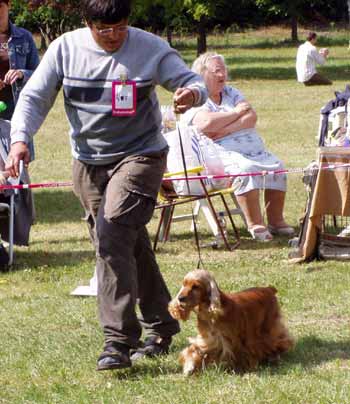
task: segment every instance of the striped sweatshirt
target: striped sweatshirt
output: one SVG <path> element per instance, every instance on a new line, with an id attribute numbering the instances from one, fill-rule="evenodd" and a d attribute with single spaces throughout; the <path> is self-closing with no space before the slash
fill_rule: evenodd
<path id="1" fill-rule="evenodd" d="M 160 150 L 168 146 L 161 133 L 161 116 L 155 89 L 158 84 L 173 92 L 179 87 L 196 88 L 201 92 L 197 105 L 204 104 L 208 95 L 202 79 L 188 68 L 177 52 L 169 46 L 167 42 L 152 34 L 136 28 L 129 27 L 128 35 L 120 49 L 115 52 L 108 52 L 99 47 L 93 38 L 89 28 L 83 28 L 63 34 L 50 45 L 38 67 L 22 91 L 12 119 L 11 143 L 22 141 L 28 143 L 40 127 L 53 104 L 60 89 L 63 88 L 65 108 L 70 127 L 70 138 L 73 157 L 89 164 L 109 164 L 124 156 L 132 154 L 144 154 Z M 126 75 L 128 80 L 135 80 L 137 88 L 137 107 L 135 116 L 121 117 L 112 116 L 112 82 Z"/>

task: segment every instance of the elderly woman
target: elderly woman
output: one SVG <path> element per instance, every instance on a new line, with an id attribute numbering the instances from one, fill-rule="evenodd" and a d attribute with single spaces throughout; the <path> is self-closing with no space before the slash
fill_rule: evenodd
<path id="1" fill-rule="evenodd" d="M 226 172 L 232 174 L 270 170 L 278 170 L 283 168 L 283 163 L 275 156 L 266 150 L 263 142 L 255 128 L 257 117 L 255 111 L 238 90 L 226 84 L 227 76 L 227 70 L 223 56 L 213 53 L 205 53 L 196 59 L 192 67 L 193 71 L 202 75 L 206 84 L 209 94 L 207 102 L 201 108 L 193 108 L 184 115 L 184 121 L 195 126 L 204 134 L 214 141 L 224 164 Z M 235 194 L 245 216 L 249 231 L 255 240 L 264 242 L 272 240 L 274 234 L 292 236 L 295 230 L 285 222 L 283 215 L 286 187 L 286 175 L 268 175 L 259 176 L 235 177 L 233 184 L 235 189 Z M 268 225 L 265 225 L 259 201 L 259 189 L 264 189 L 265 206 Z"/>

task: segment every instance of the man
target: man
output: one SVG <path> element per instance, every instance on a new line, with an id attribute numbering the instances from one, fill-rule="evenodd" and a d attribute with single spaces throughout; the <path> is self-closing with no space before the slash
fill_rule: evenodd
<path id="1" fill-rule="evenodd" d="M 302 83 L 307 86 L 316 85 L 329 85 L 333 83 L 327 78 L 318 73 L 316 69 L 316 64 L 324 65 L 329 54 L 329 50 L 327 48 L 323 48 L 318 51 L 316 47 L 317 35 L 315 32 L 309 32 L 306 39 L 305 43 L 299 46 L 297 53 L 296 65 L 297 77 L 298 81 Z"/>
<path id="2" fill-rule="evenodd" d="M 7 166 L 13 176 L 18 175 L 19 160 L 29 161 L 27 143 L 39 128 L 53 104 L 60 87 L 63 86 L 65 107 L 69 122 L 73 159 L 73 173 L 74 191 L 85 209 L 91 235 L 96 247 L 98 283 L 98 304 L 100 320 L 105 335 L 105 347 L 97 362 L 97 370 L 119 369 L 131 366 L 130 350 L 134 348 L 133 359 L 167 353 L 173 335 L 179 331 L 178 323 L 172 319 L 167 309 L 170 296 L 156 262 L 145 226 L 152 216 L 158 191 L 166 165 L 167 145 L 160 132 L 161 116 L 154 86 L 158 84 L 174 92 L 174 103 L 177 112 L 182 113 L 194 105 L 200 105 L 206 100 L 207 92 L 200 78 L 189 70 L 176 52 L 163 40 L 147 32 L 127 26 L 131 8 L 131 0 L 83 0 L 82 7 L 87 27 L 63 35 L 51 44 L 41 63 L 22 93 L 13 117 L 12 144 Z M 147 336 L 144 345 L 138 349 L 142 323 Z M 137 298 L 140 306 L 141 318 L 137 320 L 135 308 Z"/>

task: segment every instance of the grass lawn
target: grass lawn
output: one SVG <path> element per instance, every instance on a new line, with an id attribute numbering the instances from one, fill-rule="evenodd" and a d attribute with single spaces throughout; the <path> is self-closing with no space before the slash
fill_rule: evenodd
<path id="1" fill-rule="evenodd" d="M 241 247 L 234 252 L 202 250 L 205 267 L 214 274 L 222 290 L 233 291 L 257 285 L 275 285 L 285 318 L 296 343 L 295 349 L 284 357 L 278 366 L 261 368 L 245 375 L 235 375 L 218 368 L 211 368 L 190 379 L 183 378 L 177 359 L 179 351 L 186 346 L 188 337 L 196 333 L 194 318 L 183 324 L 181 333 L 176 336 L 169 356 L 154 360 L 146 360 L 127 370 L 97 373 L 95 369 L 96 359 L 103 345 L 103 339 L 97 318 L 95 298 L 70 297 L 69 292 L 79 284 L 87 283 L 94 270 L 94 255 L 82 217 L 83 213 L 70 188 L 35 190 L 37 222 L 32 228 L 30 248 L 16 248 L 14 271 L 0 275 L 0 403 L 58 403 L 209 404 L 226 403 L 245 404 L 261 403 L 342 404 L 349 403 L 350 391 L 350 272 L 348 262 L 314 262 L 302 265 L 290 265 L 287 261 L 288 249 L 286 239 L 278 238 L 267 244 L 259 244 L 252 241 L 242 223 L 238 222 L 242 238 Z M 259 130 L 269 148 L 284 160 L 288 168 L 303 167 L 316 157 L 316 139 L 320 108 L 339 90 L 343 90 L 350 77 L 348 38 L 345 32 L 321 32 L 320 45 L 330 47 L 330 60 L 319 70 L 333 80 L 333 86 L 307 88 L 296 82 L 295 67 L 296 46 L 288 42 L 289 31 L 275 29 L 209 37 L 209 47 L 223 53 L 229 66 L 231 83 L 240 89 L 257 110 Z M 33 182 L 71 181 L 71 162 L 67 129 L 61 94 L 36 138 L 37 159 L 30 167 Z M 183 276 L 197 265 L 197 254 L 188 223 L 173 225 L 171 241 L 160 247 L 157 258 L 172 295 L 178 290 Z M 287 221 L 297 228 L 304 209 L 306 195 L 299 173 L 288 176 L 288 190 L 285 210 Z M 175 41 L 185 60 L 190 64 L 195 57 L 194 41 L 180 39 Z M 199 225 L 203 241 L 212 239 L 202 219 Z M 171 95 L 159 89 L 162 104 L 170 103 Z M 154 235 L 156 219 L 149 224 L 150 234 Z"/>

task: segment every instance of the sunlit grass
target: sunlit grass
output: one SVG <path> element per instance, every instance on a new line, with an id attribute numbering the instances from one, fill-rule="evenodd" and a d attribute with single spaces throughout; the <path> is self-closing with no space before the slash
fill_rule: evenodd
<path id="1" fill-rule="evenodd" d="M 278 238 L 268 244 L 257 244 L 250 239 L 241 222 L 237 221 L 242 237 L 241 247 L 233 252 L 203 249 L 202 254 L 206 269 L 212 271 L 223 289 L 233 291 L 256 285 L 274 285 L 278 290 L 283 311 L 291 332 L 296 339 L 296 348 L 275 367 L 263 367 L 254 372 L 243 375 L 235 375 L 213 367 L 189 381 L 182 376 L 177 360 L 178 353 L 187 343 L 187 338 L 195 333 L 194 318 L 183 325 L 182 332 L 175 338 L 169 356 L 138 364 L 128 371 L 95 373 L 96 358 L 102 347 L 103 339 L 96 315 L 95 298 L 72 298 L 68 293 L 79 284 L 87 283 L 94 270 L 94 256 L 80 206 L 70 188 L 35 191 L 37 223 L 32 229 L 30 248 L 16 248 L 15 268 L 12 272 L 0 275 L 0 403 L 134 403 L 189 404 L 246 403 L 305 404 L 348 403 L 350 394 L 350 346 L 349 265 L 345 262 L 313 262 L 299 266 L 290 265 L 287 260 L 288 253 L 287 240 Z M 323 40 L 330 44 L 331 58 L 322 70 L 335 82 L 331 87 L 306 88 L 296 82 L 294 68 L 296 45 L 288 43 L 289 31 L 276 28 L 208 38 L 209 46 L 224 54 L 229 66 L 231 83 L 242 91 L 258 112 L 258 128 L 269 149 L 281 157 L 289 168 L 304 167 L 316 156 L 316 139 L 320 108 L 333 97 L 334 91 L 343 89 L 349 78 L 349 53 L 345 40 L 347 34 L 332 32 L 322 33 Z M 71 162 L 67 127 L 61 94 L 36 138 L 37 159 L 31 166 L 32 182 L 71 181 Z M 176 292 L 185 273 L 196 267 L 198 258 L 188 223 L 174 224 L 169 242 L 160 246 L 157 259 L 172 294 Z M 289 178 L 286 205 L 286 219 L 297 228 L 305 205 L 306 194 L 299 174 L 291 174 Z M 195 47 L 188 41 L 179 48 L 188 64 L 195 58 Z M 202 217 L 199 226 L 201 241 L 211 241 L 211 236 Z M 172 95 L 162 90 L 158 90 L 162 105 L 170 103 Z M 153 238 L 157 219 L 150 223 L 149 229 Z"/>

